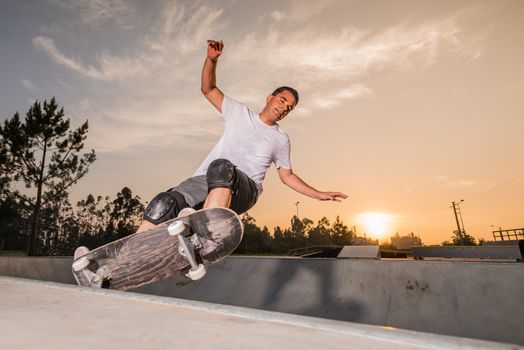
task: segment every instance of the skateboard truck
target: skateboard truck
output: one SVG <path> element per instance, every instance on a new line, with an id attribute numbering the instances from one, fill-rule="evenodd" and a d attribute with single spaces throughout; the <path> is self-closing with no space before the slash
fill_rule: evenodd
<path id="1" fill-rule="evenodd" d="M 179 250 L 182 255 L 190 262 L 191 267 L 186 276 L 193 280 L 198 280 L 202 278 L 206 273 L 206 269 L 204 265 L 197 262 L 195 254 L 195 250 L 202 246 L 196 234 L 192 234 L 191 238 L 187 237 L 183 234 L 186 230 L 187 225 L 180 221 L 176 221 L 168 226 L 169 235 L 173 236 L 177 236 L 179 243 Z"/>
<path id="2" fill-rule="evenodd" d="M 109 275 L 105 268 L 99 268 L 96 273 L 86 268 L 90 265 L 90 261 L 86 256 L 82 256 L 72 263 L 72 267 L 75 272 L 82 272 L 86 278 L 89 282 L 90 286 L 96 288 L 107 288 L 109 280 L 110 280 Z"/>

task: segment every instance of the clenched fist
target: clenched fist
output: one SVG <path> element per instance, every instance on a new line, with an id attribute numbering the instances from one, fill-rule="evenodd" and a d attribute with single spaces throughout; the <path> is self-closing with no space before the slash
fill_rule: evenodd
<path id="1" fill-rule="evenodd" d="M 218 41 L 214 40 L 207 40 L 208 45 L 207 52 L 207 57 L 211 59 L 213 61 L 217 61 L 218 57 L 222 54 L 222 52 L 224 45 L 222 40 Z"/>

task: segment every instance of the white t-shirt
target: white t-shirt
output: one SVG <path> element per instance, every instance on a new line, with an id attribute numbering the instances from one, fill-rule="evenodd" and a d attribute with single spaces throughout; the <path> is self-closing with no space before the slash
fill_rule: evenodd
<path id="1" fill-rule="evenodd" d="M 216 159 L 223 158 L 229 160 L 240 170 L 247 174 L 256 184 L 260 195 L 262 191 L 262 184 L 269 166 L 274 162 L 277 168 L 291 169 L 290 156 L 290 141 L 288 135 L 277 125 L 267 125 L 260 120 L 259 114 L 252 111 L 245 105 L 224 95 L 222 106 L 222 116 L 225 121 L 225 131 L 218 142 L 197 170 L 193 176 L 205 175 L 209 164 Z"/>

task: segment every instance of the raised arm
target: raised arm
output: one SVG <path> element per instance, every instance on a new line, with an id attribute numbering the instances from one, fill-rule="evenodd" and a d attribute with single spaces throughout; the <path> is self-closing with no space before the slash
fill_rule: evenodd
<path id="1" fill-rule="evenodd" d="M 295 174 L 293 172 L 291 169 L 279 168 L 278 171 L 279 176 L 282 182 L 294 190 L 309 197 L 323 201 L 329 201 L 327 200 L 336 201 L 340 202 L 348 197 L 346 194 L 338 192 L 327 192 L 319 191 L 312 187 L 307 184 Z"/>
<path id="2" fill-rule="evenodd" d="M 224 95 L 218 88 L 216 85 L 216 67 L 218 59 L 222 52 L 224 45 L 222 41 L 208 40 L 207 54 L 202 71 L 201 84 L 201 90 L 204 95 L 215 108 L 221 112 L 222 112 L 221 108 Z"/>

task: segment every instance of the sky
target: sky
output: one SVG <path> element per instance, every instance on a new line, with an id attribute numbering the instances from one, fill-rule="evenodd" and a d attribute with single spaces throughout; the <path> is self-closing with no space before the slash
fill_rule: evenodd
<path id="1" fill-rule="evenodd" d="M 227 95 L 250 106 L 254 110 L 261 110 L 269 93 L 282 84 L 297 88 L 301 103 L 279 124 L 290 136 L 293 171 L 307 183 L 320 190 L 345 192 L 350 198 L 340 203 L 318 201 L 298 194 L 281 183 L 273 165 L 268 172 L 259 202 L 249 212 L 259 225 L 288 227 L 293 214 L 316 221 L 325 216 L 332 222 L 337 216 L 356 231 L 382 240 L 395 233 L 419 235 L 425 244 L 436 244 L 450 239 L 456 226 L 451 202 L 460 202 L 465 231 L 476 238 L 491 239 L 493 230 L 524 227 L 524 64 L 524 2 L 519 0 L 435 1 L 404 0 L 390 1 L 254 1 L 250 0 L 202 1 L 47 0 L 37 1 L 0 1 L 0 121 L 13 116 L 16 111 L 24 115 L 35 100 L 43 101 L 55 96 L 75 127 L 89 119 L 89 132 L 85 147 L 97 151 L 97 161 L 70 194 L 74 203 L 90 194 L 113 196 L 126 185 L 145 201 L 192 175 L 220 136 L 224 126 L 219 115 L 200 93 L 200 74 L 206 52 L 206 39 L 224 40 L 225 47 L 217 68 L 217 86 Z"/>

